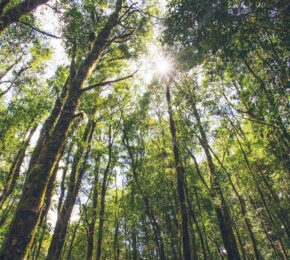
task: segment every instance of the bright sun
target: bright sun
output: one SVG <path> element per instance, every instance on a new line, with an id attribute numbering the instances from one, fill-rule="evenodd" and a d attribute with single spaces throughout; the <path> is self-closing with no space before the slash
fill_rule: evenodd
<path id="1" fill-rule="evenodd" d="M 169 59 L 165 57 L 164 57 L 161 56 L 156 59 L 156 68 L 157 72 L 161 74 L 163 76 L 167 74 L 171 71 L 172 67 L 172 65 Z"/>
<path id="2" fill-rule="evenodd" d="M 164 77 L 173 71 L 174 68 L 172 59 L 164 53 L 164 52 L 160 46 L 153 44 L 148 46 L 147 47 L 148 51 L 147 55 L 145 55 L 138 61 L 140 61 L 139 66 L 139 70 L 143 72 L 143 78 L 147 84 L 151 82 L 153 78 L 160 78 Z"/>

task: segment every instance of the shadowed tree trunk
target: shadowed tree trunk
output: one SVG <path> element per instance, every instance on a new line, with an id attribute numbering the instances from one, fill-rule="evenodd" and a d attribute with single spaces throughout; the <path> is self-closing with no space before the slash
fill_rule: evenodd
<path id="1" fill-rule="evenodd" d="M 114 226 L 115 230 L 114 239 L 114 260 L 119 260 L 120 251 L 119 242 L 119 227 L 120 223 L 119 216 L 119 208 L 117 207 L 115 211 L 115 221 Z M 117 174 L 116 172 L 115 179 L 115 191 L 116 189 L 115 198 L 115 205 L 117 205 L 118 201 L 118 195 L 117 178 Z"/>
<path id="2" fill-rule="evenodd" d="M 192 201 L 189 196 L 188 191 L 186 184 L 185 182 L 184 184 L 185 192 L 188 206 L 190 215 L 191 216 L 194 223 L 196 227 L 196 229 L 199 235 L 200 240 L 203 253 L 204 257 L 204 259 L 207 259 L 207 256 L 205 248 L 203 236 L 197 220 L 196 215 L 194 211 L 194 209 L 191 204 L 191 200 Z"/>
<path id="3" fill-rule="evenodd" d="M 247 209 L 245 201 L 236 188 L 232 180 L 231 175 L 224 166 L 223 164 L 218 157 L 213 151 L 209 145 L 208 147 L 212 153 L 219 163 L 222 169 L 223 169 L 227 176 L 229 180 L 230 185 L 232 188 L 235 194 L 238 199 L 243 217 L 250 236 L 255 254 L 257 260 L 261 258 L 257 245 L 257 242 L 253 232 L 251 223 L 248 217 L 247 216 Z M 244 253 L 243 252 L 243 248 L 241 245 L 241 250 L 243 254 L 244 255 L 246 254 Z M 237 237 L 238 235 L 238 229 L 236 229 Z"/>
<path id="4" fill-rule="evenodd" d="M 35 228 L 37 227 L 45 193 L 49 180 L 57 160 L 64 145 L 73 120 L 76 117 L 75 112 L 78 106 L 79 100 L 82 94 L 82 89 L 88 78 L 94 68 L 102 53 L 107 46 L 107 41 L 111 35 L 113 28 L 119 23 L 119 15 L 121 11 L 123 0 L 117 0 L 115 11 L 110 16 L 106 24 L 95 39 L 87 56 L 79 66 L 75 75 L 72 79 L 69 85 L 69 93 L 54 129 L 42 149 L 37 160 L 29 172 L 14 218 L 11 223 L 0 253 L 0 257 L 4 260 L 9 259 L 17 260 L 25 257 L 32 240 Z"/>
<path id="5" fill-rule="evenodd" d="M 57 206 L 57 214 L 59 215 L 61 211 L 63 204 L 63 200 L 65 195 L 66 185 L 66 178 L 70 163 L 70 155 L 71 157 L 74 142 L 71 142 L 69 145 L 68 151 L 67 152 L 67 156 L 65 162 L 65 164 L 63 170 L 62 178 L 60 188 L 61 189 L 59 198 Z"/>
<path id="6" fill-rule="evenodd" d="M 138 258 L 137 240 L 136 220 L 135 217 L 134 219 L 133 217 L 132 224 L 132 228 L 131 226 L 132 232 L 132 247 L 133 251 L 132 254 L 133 260 L 137 260 Z M 135 212 L 135 197 L 136 193 L 135 188 L 135 183 L 132 184 L 132 185 L 130 197 L 130 201 L 131 211 L 134 212 Z"/>

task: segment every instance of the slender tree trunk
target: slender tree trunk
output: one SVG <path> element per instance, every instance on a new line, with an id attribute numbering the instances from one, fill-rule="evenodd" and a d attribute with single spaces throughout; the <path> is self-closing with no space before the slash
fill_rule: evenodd
<path id="1" fill-rule="evenodd" d="M 277 226 L 275 222 L 274 218 L 272 214 L 264 196 L 264 194 L 260 187 L 256 177 L 253 171 L 249 161 L 245 152 L 242 146 L 238 137 L 236 135 L 236 139 L 242 152 L 248 169 L 254 181 L 255 186 L 257 189 L 263 204 L 267 213 L 268 217 L 269 220 L 272 226 L 277 233 L 278 235 L 278 240 L 280 244 L 282 254 L 284 255 L 285 259 L 287 259 L 287 252 L 286 250 L 280 234 L 280 230 Z"/>
<path id="2" fill-rule="evenodd" d="M 221 161 L 218 157 L 213 151 L 209 145 L 208 147 L 212 153 L 219 163 L 222 168 L 226 174 L 229 180 L 230 185 L 232 188 L 235 194 L 238 199 L 243 217 L 250 236 L 251 240 L 254 250 L 256 258 L 256 259 L 260 259 L 261 257 L 257 246 L 257 242 L 255 238 L 254 234 L 252 230 L 252 226 L 248 217 L 247 216 L 247 211 L 245 201 L 241 196 L 237 190 L 232 180 L 231 175 L 227 170 Z M 238 230 L 236 230 L 237 235 L 238 234 Z"/>
<path id="3" fill-rule="evenodd" d="M 97 205 L 99 192 L 98 189 L 99 175 L 100 161 L 101 157 L 102 156 L 98 155 L 96 160 L 95 161 L 94 180 L 93 193 L 93 197 L 92 201 L 93 201 L 92 211 L 92 215 L 90 223 L 88 223 L 88 240 L 87 251 L 87 255 L 86 259 L 89 260 L 93 259 L 92 258 L 93 253 L 93 249 L 95 233 L 95 225 L 97 217 Z"/>
<path id="4" fill-rule="evenodd" d="M 42 245 L 44 238 L 45 233 L 47 228 L 46 219 L 45 219 L 43 228 L 42 229 L 42 230 L 38 243 L 35 255 L 34 254 L 34 259 L 32 260 L 37 260 L 39 257 L 42 246 Z"/>
<path id="5" fill-rule="evenodd" d="M 137 241 L 137 235 L 136 224 L 136 220 L 137 219 L 133 218 L 132 223 L 132 228 L 131 226 L 132 232 L 132 243 L 133 253 L 132 251 L 133 260 L 137 260 L 138 258 Z M 133 183 L 132 186 L 132 188 L 130 196 L 131 211 L 134 213 L 135 211 L 135 193 L 136 195 L 135 187 L 135 183 Z"/>
<path id="6" fill-rule="evenodd" d="M 59 163 L 61 159 L 64 152 L 64 149 L 61 153 L 61 155 L 59 158 L 53 171 L 53 173 L 49 181 L 46 191 L 44 201 L 44 207 L 42 211 L 40 216 L 39 225 L 41 225 L 42 224 L 44 219 L 46 218 L 51 205 L 51 202 L 53 194 L 55 190 L 56 183 L 56 179 L 59 167 Z"/>
<path id="7" fill-rule="evenodd" d="M 193 251 L 192 249 L 191 254 L 192 259 L 197 260 L 198 260 L 198 256 L 197 254 L 198 250 L 197 245 L 195 234 L 195 232 L 193 228 L 192 218 L 189 217 L 188 219 L 189 221 L 189 227 L 191 239 L 191 243 Z"/>
<path id="8" fill-rule="evenodd" d="M 203 253 L 204 259 L 207 259 L 207 256 L 204 243 L 203 236 L 198 222 L 193 208 L 191 204 L 191 200 L 188 193 L 188 189 L 186 185 L 187 184 L 184 184 L 185 192 L 188 206 L 189 210 L 189 212 L 196 227 L 196 229 L 199 235 L 200 240 Z"/>
<path id="9" fill-rule="evenodd" d="M 27 138 L 24 142 L 17 155 L 10 169 L 3 192 L 0 197 L 0 209 L 1 209 L 6 199 L 10 196 L 14 189 L 18 178 L 20 174 L 20 170 L 24 160 L 25 156 L 26 150 L 32 137 L 36 130 L 37 126 L 34 126 L 31 130 L 28 137 Z"/>
<path id="10" fill-rule="evenodd" d="M 191 258 L 191 252 L 189 238 L 188 226 L 188 222 L 186 206 L 184 187 L 184 169 L 180 158 L 178 145 L 176 136 L 176 132 L 175 123 L 173 117 L 173 113 L 171 103 L 170 91 L 169 87 L 169 83 L 167 83 L 166 88 L 166 97 L 167 101 L 169 118 L 170 122 L 170 128 L 172 140 L 172 146 L 174 157 L 176 170 L 177 184 L 178 201 L 181 220 L 181 231 L 182 241 L 183 255 L 183 259 L 190 260 Z"/>
<path id="11" fill-rule="evenodd" d="M 201 217 L 202 229 L 204 235 L 205 241 L 206 250 L 207 250 L 209 257 L 209 259 L 213 259 L 212 252 L 211 252 L 208 244 L 207 233 L 205 229 L 205 225 L 203 219 L 203 217 Z M 199 198 L 198 193 L 195 187 L 193 185 L 193 188 L 197 204 L 199 210 L 199 214 L 202 216 L 202 212 Z M 198 165 L 197 166 L 198 168 Z"/>
<path id="12" fill-rule="evenodd" d="M 6 210 L 2 210 L 2 212 L 0 220 L 0 227 L 6 222 L 7 218 L 8 217 L 10 212 L 12 211 L 14 203 L 15 203 L 17 197 L 15 195 L 13 199 L 10 204 L 9 202 L 8 204 L 5 209 Z"/>
<path id="13" fill-rule="evenodd" d="M 281 209 L 280 202 L 281 204 L 280 200 L 275 192 L 274 192 L 264 174 L 259 163 L 256 160 L 255 164 L 257 167 L 258 171 L 260 174 L 261 178 L 265 184 L 265 185 L 271 196 L 271 198 L 274 202 L 278 209 L 277 210 L 277 215 L 281 222 L 284 226 L 285 227 L 285 231 L 289 239 L 289 222 L 287 218 L 283 213 Z M 228 117 L 229 122 L 230 122 L 232 127 L 238 143 L 241 149 L 243 149 L 241 141 L 239 139 L 239 135 L 242 135 L 242 138 L 246 141 L 247 139 L 241 128 L 239 124 L 236 128 L 234 124 Z M 248 168 L 250 167 L 250 163 L 248 161 L 247 156 L 244 150 L 241 151 L 244 155 L 245 160 L 247 159 L 246 164 L 247 162 Z M 252 154 L 253 152 L 250 145 L 247 145 L 248 151 Z"/>
<path id="14" fill-rule="evenodd" d="M 60 188 L 61 190 L 58 202 L 57 211 L 58 215 L 59 215 L 62 209 L 64 196 L 65 196 L 66 184 L 66 178 L 69 167 L 70 162 L 70 158 L 72 151 L 73 146 L 73 142 L 71 142 L 68 149 L 67 156 L 64 167 L 62 177 Z"/>
<path id="15" fill-rule="evenodd" d="M 109 128 L 109 133 L 108 152 L 108 160 L 104 173 L 102 186 L 101 197 L 100 213 L 99 218 L 99 223 L 98 238 L 97 245 L 96 260 L 100 260 L 101 256 L 102 245 L 103 233 L 104 220 L 105 206 L 105 199 L 107 187 L 107 181 L 109 172 L 111 168 L 112 152 L 112 147 L 113 143 L 112 139 L 111 126 Z"/>
<path id="16" fill-rule="evenodd" d="M 242 239 L 239 231 L 237 227 L 237 225 L 233 224 L 234 230 L 235 230 L 239 245 L 241 253 L 242 253 L 242 259 L 245 260 L 247 259 L 245 249 L 244 251 L 244 247 Z"/>
<path id="17" fill-rule="evenodd" d="M 114 260 L 119 260 L 119 252 L 120 254 L 119 245 L 119 223 L 120 225 L 119 216 L 119 208 L 116 208 L 115 211 L 115 219 L 114 224 L 115 228 L 114 241 Z M 117 205 L 118 201 L 118 196 L 117 179 L 117 174 L 116 172 L 115 181 L 115 191 L 116 189 L 115 198 L 115 205 Z"/>
<path id="18" fill-rule="evenodd" d="M 88 198 L 86 205 L 83 209 L 84 210 L 81 210 L 81 206 L 80 204 L 80 209 L 81 213 L 80 217 L 76 225 L 73 230 L 72 237 L 70 241 L 69 247 L 66 259 L 69 260 L 71 259 L 71 257 L 72 252 L 73 248 L 80 242 L 76 242 L 74 245 L 74 241 L 76 237 L 77 231 L 83 217 L 85 210 L 86 207 L 88 202 L 89 202 L 89 200 Z"/>

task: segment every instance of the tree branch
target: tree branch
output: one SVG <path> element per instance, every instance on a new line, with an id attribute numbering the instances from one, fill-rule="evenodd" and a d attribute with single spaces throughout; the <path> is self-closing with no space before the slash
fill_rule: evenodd
<path id="1" fill-rule="evenodd" d="M 62 39 L 60 38 L 62 37 L 56 36 L 47 32 L 41 30 L 37 28 L 30 24 L 23 21 L 17 21 L 20 23 L 27 26 L 36 31 L 47 36 L 58 39 Z"/>
<path id="2" fill-rule="evenodd" d="M 125 77 L 119 78 L 115 80 L 107 81 L 98 83 L 90 86 L 83 89 L 82 88 L 82 92 L 85 92 L 95 88 L 104 86 L 113 84 L 114 83 L 125 80 L 131 78 L 136 74 L 137 70 L 135 72 Z"/>

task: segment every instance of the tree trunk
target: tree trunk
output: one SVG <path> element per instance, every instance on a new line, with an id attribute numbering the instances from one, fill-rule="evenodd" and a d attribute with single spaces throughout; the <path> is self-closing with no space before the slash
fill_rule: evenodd
<path id="1" fill-rule="evenodd" d="M 115 211 L 115 220 L 114 227 L 115 225 L 114 242 L 114 260 L 119 260 L 120 249 L 119 246 L 119 227 L 120 223 L 119 218 L 119 208 L 116 208 Z M 116 192 L 115 197 L 115 205 L 117 205 L 118 201 L 118 195 L 117 178 L 117 174 L 116 172 L 115 179 L 115 188 Z"/>
<path id="2" fill-rule="evenodd" d="M 200 143 L 203 148 L 204 152 L 205 152 L 208 165 L 210 171 L 211 191 L 211 195 L 213 199 L 219 198 L 220 202 L 218 203 L 214 203 L 214 206 L 217 216 L 222 237 L 223 241 L 227 254 L 228 259 L 232 260 L 236 260 L 240 259 L 240 257 L 236 241 L 233 230 L 231 216 L 230 218 L 230 213 L 221 188 L 216 175 L 216 170 L 211 156 L 207 139 L 206 134 L 202 126 L 200 118 L 196 106 L 194 93 L 190 93 L 194 96 L 190 96 L 190 101 L 194 116 L 197 122 L 197 125 L 201 136 L 200 138 Z"/>
<path id="3" fill-rule="evenodd" d="M 131 226 L 132 232 L 132 243 L 133 253 L 132 251 L 133 260 L 137 260 L 138 258 L 137 241 L 137 235 L 136 224 L 136 220 L 134 216 L 132 222 L 132 228 Z M 130 197 L 131 211 L 132 212 L 134 213 L 135 211 L 135 197 L 136 193 L 135 188 L 135 184 L 133 181 L 132 185 Z"/>
<path id="4" fill-rule="evenodd" d="M 92 260 L 94 242 L 95 232 L 95 225 L 97 217 L 97 205 L 99 192 L 98 189 L 99 175 L 100 161 L 101 157 L 102 156 L 98 155 L 96 160 L 95 161 L 94 179 L 93 194 L 93 198 L 92 215 L 90 223 L 88 223 L 88 238 L 87 251 L 87 255 L 86 259 L 88 260 Z"/>
<path id="5" fill-rule="evenodd" d="M 18 178 L 20 174 L 20 170 L 24 160 L 25 156 L 26 150 L 32 137 L 36 130 L 37 126 L 34 126 L 31 130 L 28 137 L 27 138 L 22 145 L 22 146 L 19 151 L 15 158 L 13 163 L 11 166 L 6 182 L 3 193 L 1 194 L 0 199 L 0 211 L 6 199 L 10 196 L 14 189 Z"/>
<path id="6" fill-rule="evenodd" d="M 69 167 L 70 162 L 70 158 L 72 151 L 74 142 L 71 142 L 69 145 L 68 151 L 67 152 L 67 156 L 64 167 L 62 177 L 60 188 L 61 190 L 58 202 L 57 210 L 57 214 L 59 215 L 62 209 L 64 196 L 65 196 L 66 184 L 66 178 Z"/>
<path id="7" fill-rule="evenodd" d="M 257 247 L 257 242 L 255 238 L 254 234 L 252 230 L 252 226 L 250 221 L 248 217 L 247 216 L 247 210 L 246 206 L 245 201 L 241 196 L 237 190 L 232 180 L 231 175 L 227 170 L 221 161 L 218 157 L 213 151 L 209 145 L 208 147 L 212 153 L 219 163 L 222 169 L 223 169 L 227 176 L 229 180 L 230 185 L 232 188 L 235 194 L 238 199 L 243 217 L 250 236 L 251 240 L 254 250 L 256 258 L 256 259 L 260 259 L 261 257 L 259 251 Z M 236 228 L 236 232 L 238 236 L 238 231 Z"/>
<path id="8" fill-rule="evenodd" d="M 181 231 L 182 241 L 183 255 L 183 259 L 190 260 L 191 258 L 191 254 L 189 238 L 188 226 L 188 222 L 186 206 L 184 187 L 184 169 L 180 158 L 178 145 L 176 136 L 176 132 L 175 123 L 173 118 L 173 114 L 171 102 L 169 83 L 167 83 L 166 88 L 166 97 L 167 101 L 169 118 L 170 122 L 170 128 L 172 140 L 172 147 L 174 156 L 176 172 L 177 181 L 177 185 L 178 201 L 181 220 Z"/>
<path id="9" fill-rule="evenodd" d="M 185 183 L 184 184 L 185 192 L 188 206 L 190 215 L 191 216 L 194 223 L 196 227 L 196 229 L 199 235 L 202 249 L 203 253 L 203 258 L 206 259 L 207 259 L 207 256 L 204 243 L 203 236 L 196 217 L 195 214 L 194 210 L 191 204 L 191 200 L 188 193 L 188 189 Z"/>
<path id="10" fill-rule="evenodd" d="M 57 260 L 61 253 L 63 246 L 67 229 L 72 212 L 79 190 L 83 175 L 84 175 L 86 168 L 87 161 L 90 153 L 90 144 L 92 139 L 95 126 L 95 123 L 90 120 L 89 121 L 85 130 L 83 138 L 79 145 L 74 158 L 68 191 L 62 210 L 58 216 L 54 232 L 48 252 L 47 257 L 48 260 Z M 86 154 L 83 156 L 84 152 Z"/>
<path id="11" fill-rule="evenodd" d="M 101 197 L 101 205 L 99 219 L 99 225 L 98 236 L 97 247 L 96 260 L 100 260 L 101 256 L 102 245 L 103 231 L 104 222 L 105 204 L 105 199 L 107 187 L 107 181 L 109 172 L 111 168 L 112 152 L 112 146 L 113 144 L 111 132 L 111 125 L 109 128 L 109 134 L 108 153 L 108 160 L 104 173 L 102 186 Z"/>

